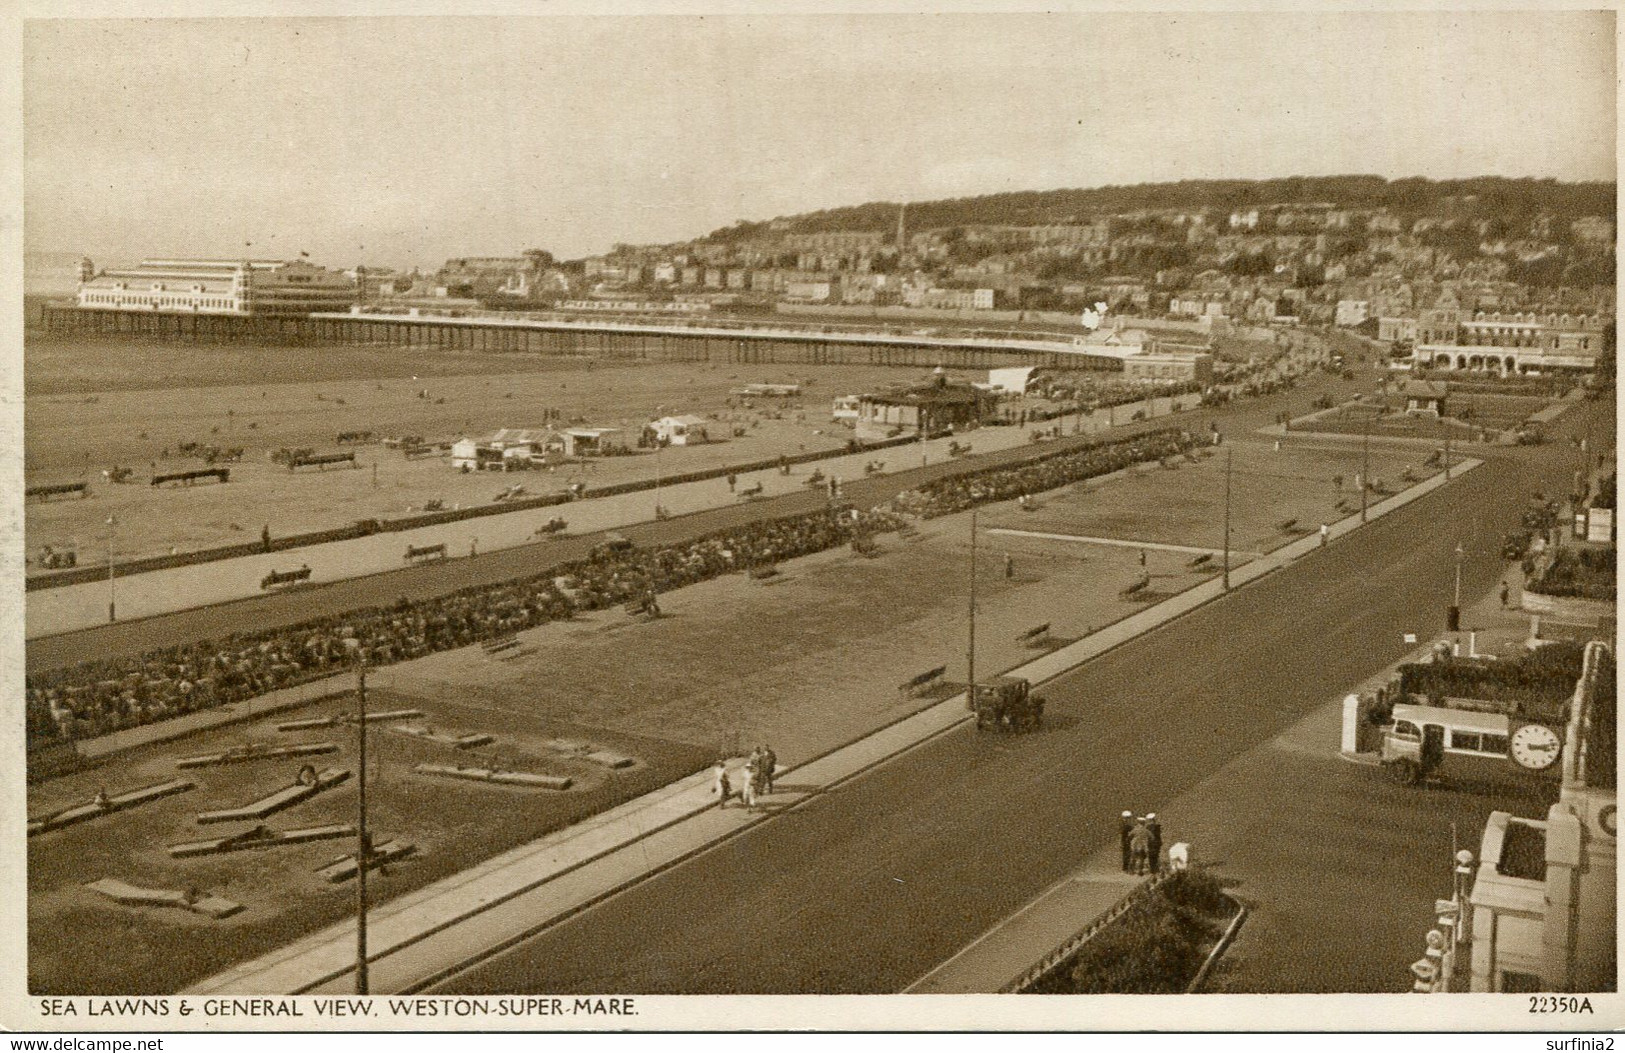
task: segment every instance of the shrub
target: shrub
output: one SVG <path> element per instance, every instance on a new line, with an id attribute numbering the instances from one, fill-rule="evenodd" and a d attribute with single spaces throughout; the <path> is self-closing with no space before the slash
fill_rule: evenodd
<path id="1" fill-rule="evenodd" d="M 1097 994 L 1151 994 L 1184 993 L 1234 912 L 1213 876 L 1189 870 L 1168 879 L 1151 894 L 1141 899 L 1085 943 L 1076 956 L 1034 989 L 1040 993 Z"/>
<path id="2" fill-rule="evenodd" d="M 1545 705 L 1561 703 L 1571 697 L 1582 668 L 1583 651 L 1580 645 L 1570 640 L 1545 645 L 1526 655 L 1502 660 L 1447 658 L 1432 662 L 1404 664 L 1400 668 L 1400 687 L 1404 694 L 1425 697 L 1444 696 Z"/>

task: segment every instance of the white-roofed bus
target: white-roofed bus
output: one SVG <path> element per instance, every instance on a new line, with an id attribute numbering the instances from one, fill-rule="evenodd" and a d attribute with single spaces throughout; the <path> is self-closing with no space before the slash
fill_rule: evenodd
<path id="1" fill-rule="evenodd" d="M 1481 782 L 1505 781 L 1509 777 L 1558 778 L 1564 737 L 1560 727 L 1503 713 L 1428 705 L 1396 704 L 1390 722 L 1383 729 L 1379 755 L 1384 768 L 1398 781 L 1412 786 L 1430 778 Z"/>

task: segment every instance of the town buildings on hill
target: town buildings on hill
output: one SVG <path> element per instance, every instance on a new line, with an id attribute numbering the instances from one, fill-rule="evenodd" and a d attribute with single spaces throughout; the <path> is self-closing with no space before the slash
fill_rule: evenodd
<path id="1" fill-rule="evenodd" d="M 1078 312 L 1106 303 L 1109 314 L 1178 319 L 1221 331 L 1227 324 L 1341 326 L 1391 344 L 1396 363 L 1408 366 L 1526 372 L 1589 370 L 1611 344 L 1615 226 L 1605 215 L 1501 214 L 1469 194 L 1402 211 L 1329 202 L 1137 209 L 1038 223 L 973 223 L 917 230 L 902 207 L 879 229 L 807 229 L 819 216 L 749 224 L 668 246 L 619 244 L 603 255 L 562 263 L 540 249 L 509 256 L 452 258 L 431 275 L 359 267 L 340 275 L 304 263 L 150 260 L 134 270 L 82 273 L 78 302 L 87 307 L 236 313 L 329 310 L 354 300 L 404 307 L 520 309 L 601 304 L 620 312 L 677 313 L 671 308 L 874 312 L 890 309 L 1010 322 L 1031 313 Z"/>

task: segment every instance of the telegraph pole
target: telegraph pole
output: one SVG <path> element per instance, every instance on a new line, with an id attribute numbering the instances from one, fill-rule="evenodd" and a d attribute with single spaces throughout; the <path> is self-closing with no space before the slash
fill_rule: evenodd
<path id="1" fill-rule="evenodd" d="M 976 685 L 975 664 L 976 573 L 976 543 L 977 511 L 974 505 L 971 510 L 970 529 L 970 577 L 969 600 L 968 668 L 967 700 L 970 708 L 974 709 L 976 705 L 975 692 Z"/>
<path id="2" fill-rule="evenodd" d="M 1361 520 L 1362 524 L 1367 522 L 1368 493 L 1370 488 L 1369 465 L 1369 446 L 1371 426 L 1371 421 L 1369 416 L 1366 421 L 1363 443 L 1361 482 Z"/>
<path id="3" fill-rule="evenodd" d="M 355 992 L 359 995 L 369 995 L 367 936 L 367 864 L 371 853 L 367 822 L 366 787 L 367 780 L 366 727 L 366 673 L 365 658 L 357 649 L 357 693 L 358 697 L 357 736 L 359 760 L 358 783 L 357 860 L 357 927 Z"/>
<path id="4" fill-rule="evenodd" d="M 1233 449 L 1227 447 L 1226 455 L 1224 523 L 1223 589 L 1227 592 L 1231 589 L 1230 573 L 1231 557 L 1230 551 L 1231 531 L 1231 508 Z"/>
<path id="5" fill-rule="evenodd" d="M 116 516 L 109 515 L 106 522 L 109 527 L 108 550 L 108 580 L 109 590 L 108 615 L 110 623 L 116 621 L 116 594 L 114 552 L 116 521 Z"/>

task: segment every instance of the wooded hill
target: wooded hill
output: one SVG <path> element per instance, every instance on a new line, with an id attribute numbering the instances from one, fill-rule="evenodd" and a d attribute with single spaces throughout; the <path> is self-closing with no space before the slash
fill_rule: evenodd
<path id="1" fill-rule="evenodd" d="M 1388 180 L 1378 176 L 1352 175 L 1261 180 L 1200 180 L 1080 189 L 1014 192 L 907 204 L 907 226 L 912 231 L 979 225 L 1039 225 L 1087 222 L 1095 217 L 1143 210 L 1216 209 L 1223 212 L 1274 205 L 1329 204 L 1348 209 L 1387 209 L 1402 216 L 1447 215 L 1515 221 L 1546 213 L 1562 226 L 1584 215 L 1614 216 L 1616 185 L 1610 182 L 1565 183 L 1550 179 L 1510 179 L 1495 177 L 1436 181 L 1423 178 Z M 898 202 L 875 202 L 779 218 L 776 222 L 781 232 L 892 231 L 897 225 Z M 769 233 L 769 222 L 743 222 L 712 232 L 706 240 L 737 240 Z"/>

